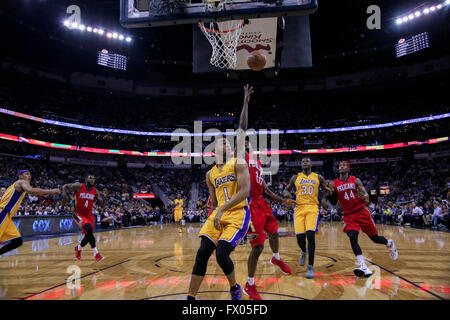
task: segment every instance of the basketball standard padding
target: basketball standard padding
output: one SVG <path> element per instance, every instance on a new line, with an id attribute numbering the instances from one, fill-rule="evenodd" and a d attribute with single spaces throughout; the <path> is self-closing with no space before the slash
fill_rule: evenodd
<path id="1" fill-rule="evenodd" d="M 262 69 L 263 69 L 266 64 L 266 60 L 264 56 L 258 52 L 254 52 L 247 56 L 247 64 L 251 70 L 258 71 Z"/>

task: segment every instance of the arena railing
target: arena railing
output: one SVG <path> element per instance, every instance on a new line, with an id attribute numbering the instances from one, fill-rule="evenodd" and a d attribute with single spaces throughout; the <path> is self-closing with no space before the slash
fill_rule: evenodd
<path id="1" fill-rule="evenodd" d="M 111 128 L 97 127 L 78 124 L 54 120 L 37 117 L 4 108 L 0 108 L 0 113 L 2 113 L 21 118 L 47 124 L 60 126 L 84 130 L 109 133 L 126 134 L 134 135 L 155 136 L 210 136 L 218 134 L 216 133 L 192 133 L 170 132 L 157 132 L 139 131 Z M 446 113 L 424 117 L 377 124 L 344 127 L 328 128 L 306 129 L 280 130 L 257 130 L 253 133 L 248 134 L 268 134 L 272 133 L 283 134 L 314 133 L 326 133 L 341 132 L 361 130 L 367 130 L 384 128 L 405 125 L 444 119 L 450 117 L 450 113 Z M 236 133 L 222 132 L 223 135 L 234 135 Z"/>
<path id="2" fill-rule="evenodd" d="M 0 133 L 0 139 L 50 148 L 93 153 L 117 155 L 142 156 L 147 157 L 211 157 L 215 155 L 211 152 L 207 153 L 190 153 L 151 151 L 145 152 L 128 150 L 96 148 L 72 145 L 48 142 L 29 138 Z M 254 151 L 253 155 L 270 155 L 321 154 L 344 153 L 349 152 L 372 151 L 394 149 L 415 146 L 419 146 L 440 143 L 449 141 L 449 136 L 444 137 L 435 138 L 424 141 L 413 141 L 379 145 L 372 145 L 352 147 L 330 148 L 311 149 L 301 150 L 272 150 Z"/>

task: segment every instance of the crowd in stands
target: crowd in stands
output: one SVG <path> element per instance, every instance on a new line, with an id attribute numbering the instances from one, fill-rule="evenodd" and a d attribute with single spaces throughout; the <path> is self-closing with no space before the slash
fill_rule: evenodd
<path id="1" fill-rule="evenodd" d="M 0 82 L 0 107 L 6 108 L 44 118 L 92 126 L 138 130 L 171 132 L 178 128 L 185 128 L 192 132 L 194 121 L 203 117 L 217 117 L 217 121 L 210 120 L 203 122 L 204 130 L 213 127 L 223 131 L 236 128 L 243 98 L 236 95 L 211 97 L 217 100 L 212 111 L 209 99 L 202 97 L 163 97 L 122 96 L 106 92 L 95 92 L 74 88 L 68 88 L 66 84 L 6 70 Z M 365 94 L 324 94 L 319 97 L 315 94 L 303 96 L 300 103 L 296 94 L 285 94 L 281 100 L 275 96 L 256 92 L 251 103 L 249 127 L 256 129 L 302 129 L 329 128 L 376 124 L 449 112 L 448 102 L 431 102 L 427 100 L 426 108 L 421 100 L 409 99 L 406 103 L 400 95 L 387 103 L 384 97 L 372 96 L 369 106 Z M 0 127 L 7 129 L 5 133 L 52 142 L 91 147 L 145 151 L 155 150 L 171 151 L 178 141 L 172 141 L 170 137 L 115 134 L 82 130 L 45 124 L 0 113 Z M 303 149 L 349 147 L 384 144 L 416 140 L 421 141 L 446 135 L 448 130 L 446 119 L 380 129 L 366 130 L 351 134 L 347 132 L 287 134 L 280 136 L 280 149 Z M 289 110 L 289 117 L 284 116 Z"/>
<path id="2" fill-rule="evenodd" d="M 104 210 L 96 205 L 94 210 L 102 215 L 102 224 L 117 227 L 144 224 L 150 224 L 159 222 L 164 223 L 174 221 L 170 201 L 165 206 L 162 201 L 151 203 L 141 199 L 133 199 L 133 193 L 155 193 L 154 187 L 159 189 L 169 198 L 173 198 L 178 194 L 186 194 L 189 187 L 189 170 L 167 170 L 148 167 L 140 169 L 126 169 L 80 166 L 82 165 L 65 164 L 8 156 L 0 156 L 0 179 L 1 195 L 5 192 L 6 188 L 14 182 L 18 171 L 25 168 L 31 171 L 32 177 L 31 185 L 43 188 L 58 188 L 67 183 L 84 182 L 84 178 L 88 172 L 96 176 L 96 188 L 100 191 L 106 188 L 108 192 L 107 202 Z M 64 199 L 60 196 L 33 196 L 27 195 L 24 199 L 21 206 L 16 215 L 20 216 L 41 215 L 52 215 L 73 214 L 74 195 L 72 194 L 70 199 Z"/>
<path id="3" fill-rule="evenodd" d="M 15 179 L 16 172 L 25 167 L 32 172 L 32 185 L 44 188 L 60 187 L 64 184 L 82 180 L 87 171 L 96 175 L 96 185 L 99 190 L 108 189 L 108 199 L 105 211 L 96 206 L 95 210 L 101 215 L 102 226 L 106 228 L 139 225 L 146 225 L 173 222 L 172 201 L 180 194 L 185 202 L 184 216 L 187 223 L 204 222 L 208 215 L 208 192 L 204 179 L 205 169 L 167 169 L 147 167 L 140 169 L 125 169 L 72 165 L 4 156 L 0 160 L 0 184 L 3 192 Z M 450 229 L 449 222 L 450 179 L 448 171 L 449 161 L 447 157 L 442 158 L 418 160 L 405 160 L 400 157 L 398 161 L 379 163 L 352 165 L 351 174 L 360 178 L 370 195 L 370 208 L 376 223 L 383 223 L 444 230 Z M 16 216 L 72 214 L 73 195 L 69 202 L 62 201 L 61 196 L 49 196 L 37 197 L 27 196 Z M 270 188 L 276 193 L 281 195 L 292 176 L 298 172 L 299 167 L 282 167 L 277 174 L 266 180 Z M 166 205 L 161 201 L 157 203 L 139 199 L 133 199 L 133 192 L 155 192 L 156 188 L 160 190 L 168 197 Z M 292 222 L 292 209 L 276 203 L 271 203 L 273 212 L 279 222 Z M 328 209 L 320 208 L 321 221 L 340 221 L 342 214 L 339 207 L 328 204 Z M 188 208 L 190 186 L 198 182 L 198 200 Z M 333 179 L 338 176 L 336 170 L 331 174 L 325 173 L 322 167 L 312 169 L 321 174 L 327 179 Z M 389 186 L 389 194 L 380 194 L 381 186 Z M 320 191 L 319 198 L 324 194 Z"/>

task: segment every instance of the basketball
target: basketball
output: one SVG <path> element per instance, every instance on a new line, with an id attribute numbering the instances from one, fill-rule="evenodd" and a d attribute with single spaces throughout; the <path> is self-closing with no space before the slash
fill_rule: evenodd
<path id="1" fill-rule="evenodd" d="M 263 69 L 266 64 L 266 60 L 264 56 L 258 52 L 252 52 L 247 58 L 247 64 L 252 70 L 257 71 Z"/>

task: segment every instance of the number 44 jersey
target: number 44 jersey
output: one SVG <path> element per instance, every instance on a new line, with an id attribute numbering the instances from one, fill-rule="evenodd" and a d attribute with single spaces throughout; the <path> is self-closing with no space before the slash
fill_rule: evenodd
<path id="1" fill-rule="evenodd" d="M 97 192 L 95 187 L 88 191 L 84 183 L 83 183 L 81 187 L 77 193 L 75 197 L 75 211 L 77 215 L 84 216 L 88 216 L 92 215 L 92 211 L 94 203 L 96 198 Z"/>
<path id="2" fill-rule="evenodd" d="M 340 206 L 344 214 L 352 213 L 364 207 L 366 202 L 358 196 L 357 191 L 357 185 L 355 176 L 349 176 L 347 180 L 343 181 L 338 178 L 334 180 L 334 187 L 337 194 Z"/>

